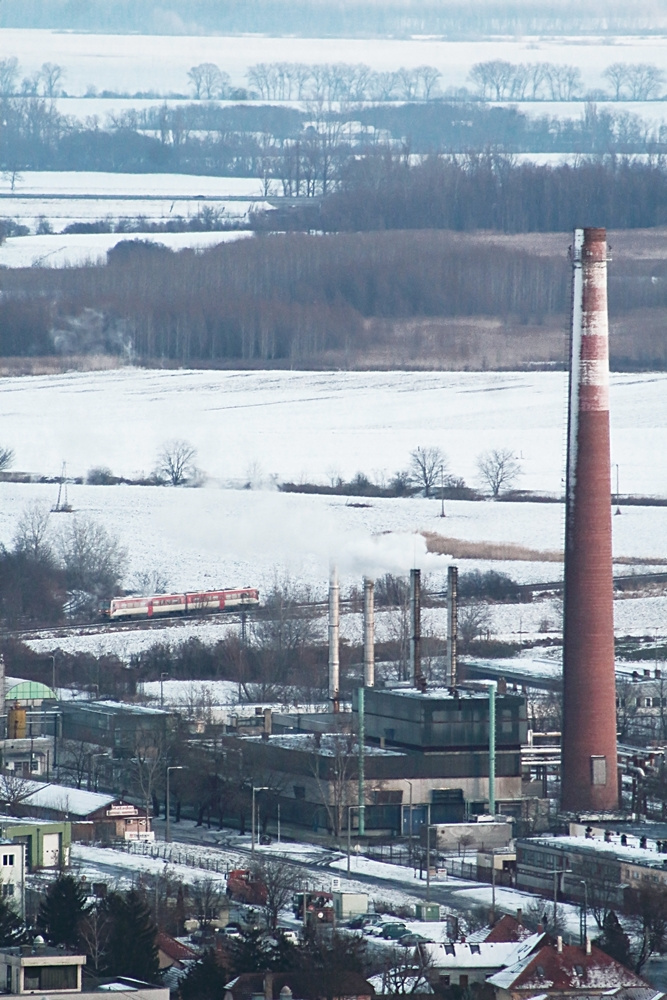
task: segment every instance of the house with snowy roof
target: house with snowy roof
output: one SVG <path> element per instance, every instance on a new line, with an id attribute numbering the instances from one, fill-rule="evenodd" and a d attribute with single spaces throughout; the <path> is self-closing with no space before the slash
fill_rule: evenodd
<path id="1" fill-rule="evenodd" d="M 587 938 L 585 946 L 565 945 L 560 937 L 553 943 L 547 940 L 539 947 L 523 954 L 514 962 L 488 977 L 488 982 L 494 987 L 497 1000 L 535 1000 L 539 996 L 552 998 L 564 996 L 573 997 L 596 997 L 615 995 L 614 990 L 651 990 L 651 995 L 642 1000 L 656 1000 L 662 996 L 636 974 L 596 947 Z"/>
<path id="2" fill-rule="evenodd" d="M 72 839 L 105 841 L 139 839 L 154 839 L 150 818 L 145 809 L 126 802 L 112 794 L 99 793 L 57 784 L 26 779 L 22 779 L 13 801 L 8 803 L 14 813 L 24 816 L 57 820 L 69 820 L 72 824 Z"/>
<path id="3" fill-rule="evenodd" d="M 418 946 L 422 965 L 426 969 L 429 980 L 434 987 L 458 986 L 464 989 L 474 983 L 482 983 L 495 973 L 524 961 L 538 948 L 545 938 L 544 933 L 535 933 L 521 941 L 498 941 L 422 943 Z"/>

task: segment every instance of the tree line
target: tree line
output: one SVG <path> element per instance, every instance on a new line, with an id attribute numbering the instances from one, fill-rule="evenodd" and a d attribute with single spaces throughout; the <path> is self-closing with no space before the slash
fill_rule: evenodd
<path id="1" fill-rule="evenodd" d="M 550 324 L 569 311 L 570 279 L 564 234 L 562 256 L 537 255 L 510 241 L 491 243 L 482 236 L 443 229 L 566 229 L 607 221 L 611 226 L 656 224 L 664 213 L 666 174 L 638 166 L 614 170 L 592 165 L 580 169 L 508 168 L 507 174 L 481 170 L 472 180 L 461 166 L 435 163 L 419 168 L 394 167 L 374 187 L 370 178 L 325 200 L 308 227 L 331 230 L 383 228 L 387 231 L 316 234 L 269 234 L 200 251 L 173 252 L 141 241 L 123 241 L 110 252 L 106 266 L 0 270 L 0 356 L 107 353 L 139 360 L 203 364 L 270 362 L 280 364 L 352 359 L 383 344 L 396 346 L 394 323 L 412 318 L 499 317 L 520 335 L 522 326 Z M 643 309 L 647 318 L 667 305 L 667 285 L 664 261 L 623 258 L 614 264 L 610 278 L 610 305 L 614 315 Z M 418 323 L 401 328 L 402 343 L 420 335 Z M 422 231 L 397 231 L 414 225 Z"/>
<path id="2" fill-rule="evenodd" d="M 20 170 L 92 170 L 136 172 L 174 172 L 263 178 L 268 193 L 296 196 L 320 195 L 336 187 L 343 166 L 362 157 L 403 151 L 410 154 L 461 153 L 492 148 L 502 152 L 557 152 L 601 155 L 639 153 L 655 155 L 666 147 L 666 126 L 649 122 L 634 114 L 587 103 L 577 119 L 560 119 L 550 115 L 530 117 L 512 107 L 491 107 L 483 102 L 436 100 L 395 105 L 349 106 L 333 111 L 325 101 L 306 109 L 260 104 L 221 106 L 201 101 L 178 107 L 163 105 L 111 113 L 104 123 L 93 115 L 84 121 L 59 113 L 55 101 L 38 96 L 0 97 L 0 171 L 12 178 L 12 189 L 20 190 Z"/>
<path id="3" fill-rule="evenodd" d="M 3 0 L 0 10 L 0 27 L 25 27 L 107 32 L 137 32 L 163 34 L 191 34 L 257 32 L 280 36 L 284 35 L 356 37 L 404 37 L 414 34 L 439 34 L 449 38 L 473 38 L 480 35 L 583 34 L 605 35 L 624 34 L 639 35 L 659 33 L 665 26 L 664 19 L 650 0 L 637 0 L 631 6 L 619 0 L 608 0 L 602 8 L 555 0 L 537 5 L 518 0 L 500 5 L 492 0 L 479 0 L 474 4 L 460 0 L 391 0 L 382 4 L 369 0 L 349 0 L 345 4 L 333 5 L 323 0 L 257 0 L 252 4 L 239 5 L 235 0 L 169 0 L 159 3 L 136 4 L 131 0 L 93 0 L 75 3 L 70 0 Z"/>

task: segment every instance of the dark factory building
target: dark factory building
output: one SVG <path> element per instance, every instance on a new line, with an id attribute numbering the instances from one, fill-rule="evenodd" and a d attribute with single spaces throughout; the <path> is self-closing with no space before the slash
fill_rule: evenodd
<path id="1" fill-rule="evenodd" d="M 426 821 L 429 806 L 432 823 L 459 822 L 488 812 L 489 798 L 489 701 L 487 692 L 469 689 L 421 691 L 406 689 L 365 688 L 364 794 L 366 830 L 408 831 L 411 813 L 413 829 Z M 310 728 L 310 716 L 281 716 L 275 720 L 277 732 L 234 740 L 232 745 L 243 757 L 243 768 L 252 771 L 255 783 L 263 786 L 262 815 L 273 817 L 280 803 L 282 820 L 321 829 L 346 826 L 348 806 L 356 811 L 359 800 L 358 694 L 354 695 L 353 714 L 339 713 L 339 732 L 323 733 Z M 530 801 L 522 796 L 521 744 L 526 738 L 526 700 L 519 694 L 498 694 L 496 701 L 496 810 L 519 819 L 526 816 Z"/>

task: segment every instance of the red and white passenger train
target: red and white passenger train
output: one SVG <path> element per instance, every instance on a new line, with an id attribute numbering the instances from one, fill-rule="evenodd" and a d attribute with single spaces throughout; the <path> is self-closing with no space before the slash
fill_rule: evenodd
<path id="1" fill-rule="evenodd" d="M 145 597 L 133 596 L 114 598 L 102 610 L 103 615 L 111 620 L 142 618 L 166 615 L 209 613 L 259 605 L 259 590 L 252 588 L 238 588 L 236 589 L 178 594 L 162 594 Z"/>

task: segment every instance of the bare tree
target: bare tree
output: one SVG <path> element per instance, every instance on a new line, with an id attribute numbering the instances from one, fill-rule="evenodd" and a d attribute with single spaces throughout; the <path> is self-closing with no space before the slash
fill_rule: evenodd
<path id="1" fill-rule="evenodd" d="M 664 72 L 654 65 L 643 63 L 638 64 L 632 64 L 627 67 L 628 73 L 629 96 L 631 100 L 640 101 L 650 100 L 657 97 L 665 78 Z"/>
<path id="2" fill-rule="evenodd" d="M 164 445 L 158 456 L 157 465 L 157 473 L 166 479 L 173 486 L 183 485 L 197 477 L 198 471 L 194 463 L 197 453 L 195 447 L 185 440 L 172 440 Z"/>
<path id="3" fill-rule="evenodd" d="M 34 782 L 20 772 L 11 770 L 5 770 L 0 773 L 0 802 L 8 811 L 10 815 L 14 815 L 17 807 L 27 798 L 31 795 L 34 790 Z"/>
<path id="4" fill-rule="evenodd" d="M 13 463 L 15 455 L 14 450 L 10 447 L 0 445 L 0 471 L 4 471 L 10 468 Z"/>
<path id="5" fill-rule="evenodd" d="M 102 971 L 108 947 L 113 924 L 113 919 L 104 900 L 97 900 L 86 910 L 78 929 L 81 940 L 85 948 L 85 952 L 96 974 Z"/>
<path id="6" fill-rule="evenodd" d="M 447 470 L 447 459 L 439 447 L 435 446 L 421 446 L 410 452 L 410 474 L 412 481 L 424 490 L 424 496 L 429 497 L 433 488 L 443 478 Z"/>
<path id="7" fill-rule="evenodd" d="M 229 85 L 229 75 L 220 71 L 218 66 L 212 63 L 203 63 L 191 68 L 188 73 L 188 77 L 194 89 L 194 95 L 197 100 L 202 99 L 211 100 L 222 95 L 227 89 Z"/>
<path id="8" fill-rule="evenodd" d="M 75 517 L 69 521 L 58 537 L 58 545 L 66 574 L 68 588 L 89 596 L 82 602 L 92 605 L 102 599 L 113 597 L 119 588 L 126 568 L 127 553 L 115 536 L 111 535 L 103 525 L 89 518 Z"/>
<path id="9" fill-rule="evenodd" d="M 208 878 L 194 880 L 192 887 L 192 896 L 193 914 L 198 921 L 201 929 L 207 929 L 218 916 L 224 898 L 224 894 L 221 882 Z"/>
<path id="10" fill-rule="evenodd" d="M 352 733 L 339 733 L 313 735 L 313 749 L 311 767 L 319 790 L 322 803 L 326 810 L 330 828 L 335 837 L 339 837 L 345 824 L 347 806 L 353 803 L 354 795 L 352 784 L 358 773 L 358 754 L 355 737 Z"/>
<path id="11" fill-rule="evenodd" d="M 477 86 L 481 97 L 494 99 L 498 101 L 506 98 L 514 72 L 514 68 L 512 64 L 504 60 L 492 60 L 481 63 L 477 63 L 473 66 L 469 74 L 469 79 Z"/>
<path id="12" fill-rule="evenodd" d="M 618 101 L 621 100 L 623 88 L 626 86 L 628 78 L 628 64 L 617 62 L 608 66 L 601 75 L 612 85 L 614 99 Z"/>
<path id="13" fill-rule="evenodd" d="M 484 636 L 489 634 L 492 622 L 490 609 L 485 604 L 469 604 L 460 608 L 458 615 L 458 642 L 461 653 L 466 654 L 474 642 Z"/>
<path id="14" fill-rule="evenodd" d="M 429 983 L 429 971 L 432 966 L 432 958 L 430 952 L 426 949 L 407 947 L 398 944 L 386 955 L 382 972 L 382 992 L 396 996 L 407 996 L 432 992 Z"/>
<path id="15" fill-rule="evenodd" d="M 19 64 L 16 57 L 0 58 L 0 96 L 5 97 L 11 96 L 16 93 L 18 76 L 19 76 Z"/>
<path id="16" fill-rule="evenodd" d="M 494 449 L 484 453 L 478 457 L 477 462 L 478 476 L 483 485 L 489 489 L 494 499 L 498 497 L 502 490 L 511 488 L 515 484 L 521 473 L 521 466 L 510 449 Z"/>
<path id="17" fill-rule="evenodd" d="M 58 96 L 64 75 L 64 69 L 60 65 L 46 61 L 42 66 L 39 75 L 45 97 L 52 99 Z"/>
<path id="18" fill-rule="evenodd" d="M 273 933 L 277 927 L 280 911 L 287 907 L 301 882 L 300 874 L 294 867 L 281 860 L 274 860 L 262 859 L 253 865 L 253 874 L 266 886 L 266 900 L 263 906 L 269 931 Z"/>
<path id="19" fill-rule="evenodd" d="M 663 885 L 648 885 L 631 893 L 626 909 L 631 918 L 633 929 L 633 954 L 635 971 L 640 974 L 644 966 L 653 953 L 663 953 L 667 939 L 667 891 Z"/>
<path id="20" fill-rule="evenodd" d="M 23 554 L 36 561 L 51 561 L 53 556 L 51 547 L 47 541 L 47 537 L 49 529 L 49 510 L 47 505 L 39 501 L 33 501 L 25 507 L 18 521 L 14 537 L 14 547 L 17 552 Z"/>

